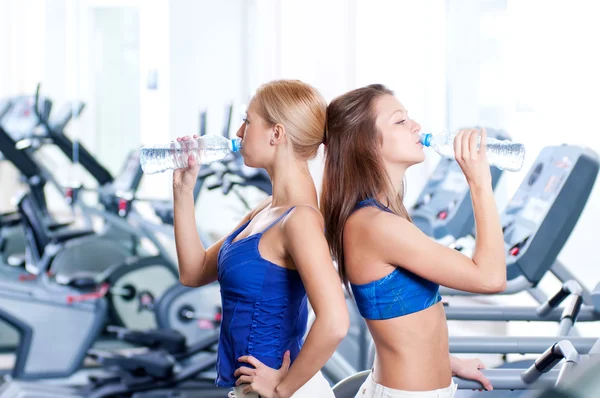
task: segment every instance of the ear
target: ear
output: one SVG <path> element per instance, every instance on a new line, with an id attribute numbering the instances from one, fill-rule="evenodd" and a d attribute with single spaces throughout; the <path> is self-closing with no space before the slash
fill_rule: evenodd
<path id="1" fill-rule="evenodd" d="M 271 141 L 273 145 L 285 142 L 286 134 L 285 127 L 281 124 L 278 123 L 273 126 L 272 133 Z"/>

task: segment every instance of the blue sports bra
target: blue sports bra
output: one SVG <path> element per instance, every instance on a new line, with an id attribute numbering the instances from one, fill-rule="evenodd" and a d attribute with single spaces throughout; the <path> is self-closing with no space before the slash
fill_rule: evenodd
<path id="1" fill-rule="evenodd" d="M 259 243 L 262 236 L 271 228 L 292 211 L 292 207 L 262 231 L 234 241 L 237 236 L 248 226 L 250 220 L 228 236 L 221 246 L 218 256 L 218 280 L 220 284 L 222 305 L 222 320 L 218 348 L 216 385 L 222 387 L 233 387 L 236 381 L 235 370 L 241 366 L 250 366 L 237 360 L 241 355 L 252 355 L 270 368 L 280 369 L 284 352 L 290 349 L 291 361 L 295 360 L 303 344 L 303 337 L 306 331 L 308 312 L 306 292 L 301 278 L 298 272 L 275 264 L 263 258 L 259 251 Z"/>
<path id="2" fill-rule="evenodd" d="M 409 271 L 397 266 L 394 271 L 381 279 L 364 284 L 351 284 L 352 289 L 359 312 L 365 319 L 374 320 L 381 320 L 393 318 L 421 311 L 430 307 L 440 301 L 439 286 Z M 355 207 L 355 211 L 364 207 L 373 206 L 391 214 L 391 210 L 373 198 L 369 198 L 358 203 Z"/>

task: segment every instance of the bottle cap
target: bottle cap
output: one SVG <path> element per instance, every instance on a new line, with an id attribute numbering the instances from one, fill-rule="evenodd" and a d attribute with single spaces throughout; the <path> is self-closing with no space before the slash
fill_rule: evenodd
<path id="1" fill-rule="evenodd" d="M 241 149 L 242 145 L 241 139 L 240 138 L 236 138 L 231 140 L 231 144 L 232 150 L 233 152 L 237 152 Z"/>
<path id="2" fill-rule="evenodd" d="M 432 134 L 420 133 L 420 136 L 421 142 L 425 147 L 429 147 L 431 143 Z"/>

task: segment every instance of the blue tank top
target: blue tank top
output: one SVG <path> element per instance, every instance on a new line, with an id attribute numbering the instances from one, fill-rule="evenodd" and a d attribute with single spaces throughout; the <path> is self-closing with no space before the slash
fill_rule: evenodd
<path id="1" fill-rule="evenodd" d="M 238 362 L 238 358 L 244 355 L 252 355 L 266 365 L 276 369 L 280 368 L 284 352 L 289 349 L 293 362 L 300 351 L 307 326 L 308 313 L 306 292 L 302 281 L 298 272 L 277 265 L 263 258 L 259 252 L 259 243 L 261 236 L 291 212 L 292 207 L 262 231 L 234 242 L 235 238 L 248 226 L 250 220 L 235 231 L 223 242 L 218 255 L 218 280 L 220 284 L 222 305 L 222 318 L 218 348 L 216 385 L 222 387 L 234 387 L 236 379 L 233 374 L 238 367 L 251 365 Z"/>
<path id="2" fill-rule="evenodd" d="M 395 270 L 381 279 L 364 284 L 351 284 L 352 289 L 359 312 L 365 319 L 376 320 L 381 320 L 393 318 L 421 311 L 439 302 L 441 298 L 438 285 L 396 265 Z M 364 207 L 373 206 L 387 212 L 393 213 L 390 209 L 374 199 L 370 198 L 357 203 L 355 211 Z"/>

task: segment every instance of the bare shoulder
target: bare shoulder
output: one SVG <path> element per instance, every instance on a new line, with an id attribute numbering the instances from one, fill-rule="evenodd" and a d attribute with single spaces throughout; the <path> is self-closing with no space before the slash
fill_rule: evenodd
<path id="1" fill-rule="evenodd" d="M 272 196 L 269 196 L 266 198 L 258 204 L 250 214 L 250 219 L 252 219 L 259 213 L 267 207 L 272 203 Z"/>
<path id="2" fill-rule="evenodd" d="M 365 207 L 352 214 L 348 219 L 344 227 L 344 233 L 345 237 L 358 239 L 363 242 L 366 240 L 372 243 L 371 241 L 379 242 L 391 233 L 395 233 L 395 229 L 405 227 L 412 224 L 407 220 L 394 214 L 386 212 L 374 207 Z"/>
<path id="3" fill-rule="evenodd" d="M 388 256 L 392 235 L 401 234 L 404 224 L 411 225 L 410 221 L 391 213 L 385 212 L 373 207 L 368 207 L 356 211 L 348 220 L 344 228 L 344 249 L 346 273 L 351 283 L 359 284 L 368 283 L 386 276 L 394 269 L 394 263 Z"/>
<path id="4" fill-rule="evenodd" d="M 314 232 L 312 231 L 320 230 L 322 235 L 324 228 L 324 221 L 322 215 L 318 209 L 309 205 L 298 205 L 293 208 L 281 224 L 285 234 L 292 234 L 307 231 Z"/>

